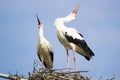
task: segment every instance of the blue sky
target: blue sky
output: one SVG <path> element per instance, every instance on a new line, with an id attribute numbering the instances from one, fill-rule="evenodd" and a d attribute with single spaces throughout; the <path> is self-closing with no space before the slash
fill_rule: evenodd
<path id="1" fill-rule="evenodd" d="M 81 55 L 76 54 L 77 58 L 77 69 L 80 70 L 89 70 L 89 72 L 87 73 L 81 73 L 84 75 L 91 76 L 94 78 L 99 79 L 102 75 L 103 79 L 103 80 L 112 76 L 115 75 L 117 79 L 118 80 L 120 79 L 120 61 L 119 63 L 120 54 L 120 4 L 119 6 L 120 1 L 118 0 L 64 0 L 54 0 L 50 1 L 46 0 L 0 0 L 0 73 L 3 73 L 8 74 L 8 70 L 9 71 L 13 74 L 15 74 L 17 70 L 19 74 L 23 74 L 24 76 L 28 76 L 28 72 L 32 72 L 33 68 L 33 63 L 34 59 L 39 60 L 37 56 L 36 49 L 37 44 L 38 40 L 38 28 L 37 24 L 36 15 L 37 13 L 44 26 L 44 33 L 45 37 L 49 40 L 53 48 L 54 54 L 54 68 L 60 69 L 66 67 L 66 53 L 64 48 L 59 42 L 56 35 L 56 30 L 54 25 L 54 20 L 59 17 L 63 17 L 67 15 L 75 8 L 77 4 L 80 4 L 80 7 L 76 20 L 66 24 L 66 26 L 75 28 L 84 35 L 86 41 L 95 54 L 95 57 L 89 61 L 85 60 Z M 73 56 L 72 51 L 69 51 L 70 57 L 71 58 L 70 67 L 74 69 L 73 58 Z"/>

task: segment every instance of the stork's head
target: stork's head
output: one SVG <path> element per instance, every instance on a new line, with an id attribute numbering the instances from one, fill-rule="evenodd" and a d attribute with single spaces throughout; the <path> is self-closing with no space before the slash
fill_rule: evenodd
<path id="1" fill-rule="evenodd" d="M 38 23 L 38 28 L 42 28 L 43 26 L 37 15 L 36 15 Z"/>
<path id="2" fill-rule="evenodd" d="M 75 19 L 76 17 L 77 11 L 78 13 L 79 5 L 77 5 L 75 9 L 67 16 L 64 18 L 64 22 L 69 22 Z"/>

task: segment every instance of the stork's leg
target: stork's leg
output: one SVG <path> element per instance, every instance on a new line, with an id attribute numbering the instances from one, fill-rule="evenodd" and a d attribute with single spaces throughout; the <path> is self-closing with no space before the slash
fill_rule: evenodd
<path id="1" fill-rule="evenodd" d="M 43 60 L 42 61 L 42 71 L 44 71 L 44 67 Z"/>
<path id="2" fill-rule="evenodd" d="M 74 50 L 73 53 L 74 64 L 75 72 L 76 70 L 76 56 Z"/>
<path id="3" fill-rule="evenodd" d="M 70 59 L 68 52 L 68 50 L 66 50 L 67 58 L 66 70 L 67 72 L 68 70 Z"/>

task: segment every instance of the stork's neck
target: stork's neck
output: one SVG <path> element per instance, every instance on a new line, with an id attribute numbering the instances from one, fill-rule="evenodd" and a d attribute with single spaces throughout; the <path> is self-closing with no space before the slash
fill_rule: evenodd
<path id="1" fill-rule="evenodd" d="M 44 28 L 39 28 L 39 37 L 40 41 L 43 41 L 44 40 L 43 29 Z"/>
<path id="2" fill-rule="evenodd" d="M 75 19 L 75 17 L 76 19 L 75 14 L 71 13 L 69 15 L 63 18 L 64 23 L 69 22 Z"/>
<path id="3" fill-rule="evenodd" d="M 58 18 L 55 20 L 55 24 L 56 28 L 60 30 L 61 29 L 66 28 L 64 24 L 65 23 L 69 22 L 75 19 L 76 18 L 74 13 L 70 13 L 69 15 L 63 18 Z"/>
<path id="4" fill-rule="evenodd" d="M 62 18 L 58 18 L 55 20 L 55 24 L 54 24 L 57 30 L 63 30 L 65 27 L 64 23 L 64 19 Z"/>

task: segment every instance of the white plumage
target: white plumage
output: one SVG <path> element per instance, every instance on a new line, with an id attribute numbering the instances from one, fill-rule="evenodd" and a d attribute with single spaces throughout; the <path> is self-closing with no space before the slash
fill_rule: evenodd
<path id="1" fill-rule="evenodd" d="M 94 54 L 90 48 L 88 46 L 85 40 L 84 39 L 83 35 L 79 33 L 76 29 L 67 27 L 64 25 L 64 23 L 69 22 L 75 19 L 76 17 L 77 11 L 78 13 L 79 6 L 78 6 L 73 10 L 75 11 L 73 11 L 67 16 L 63 18 L 58 18 L 55 20 L 55 24 L 57 32 L 57 36 L 62 45 L 65 47 L 67 55 L 67 67 L 66 65 L 67 69 L 70 61 L 70 60 L 69 56 L 68 51 L 70 48 L 73 52 L 74 60 L 74 65 L 76 71 L 76 57 L 74 53 L 76 52 L 83 56 L 89 61 L 92 56 L 94 56 Z"/>
<path id="2" fill-rule="evenodd" d="M 42 63 L 42 68 L 44 68 L 44 65 L 46 69 L 51 70 L 53 67 L 53 53 L 52 48 L 49 42 L 44 38 L 43 29 L 43 25 L 40 21 L 37 15 L 38 24 L 39 32 L 39 40 L 37 48 L 37 53 L 39 58 Z"/>

